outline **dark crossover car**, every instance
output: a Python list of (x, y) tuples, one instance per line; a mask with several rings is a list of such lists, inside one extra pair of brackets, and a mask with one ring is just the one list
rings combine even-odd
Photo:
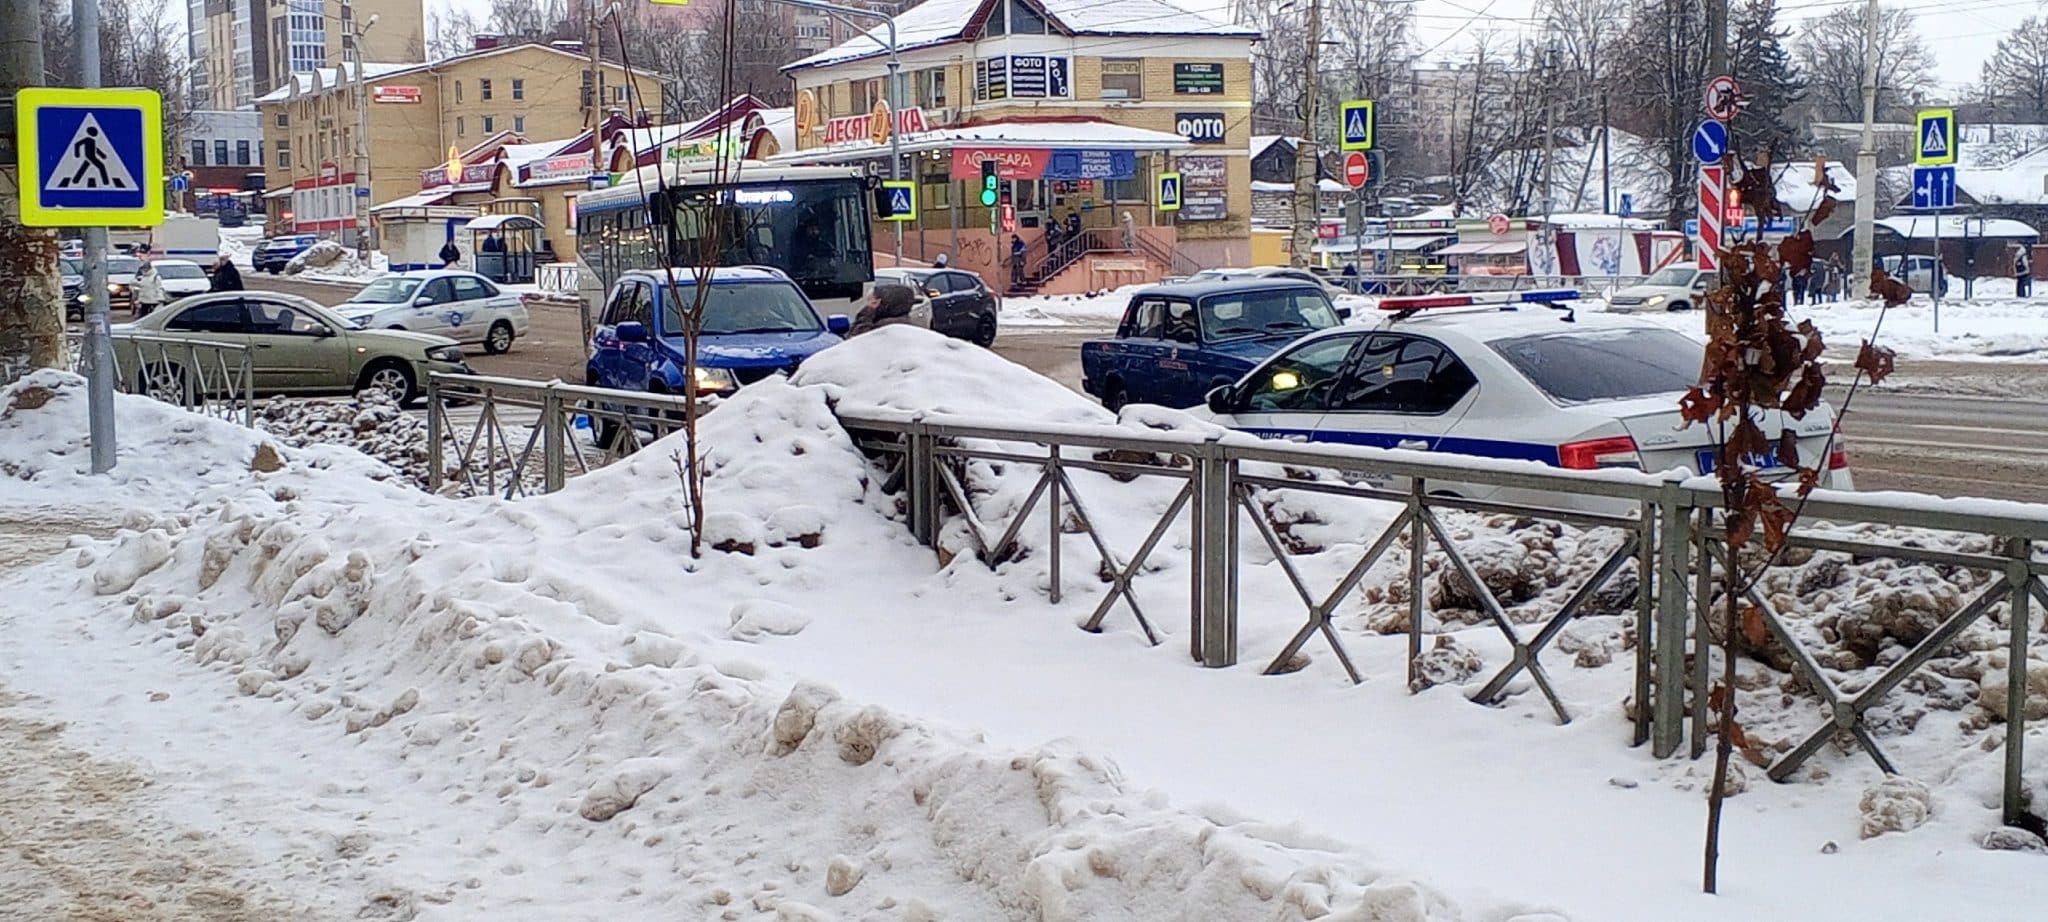
[[(794, 282), (778, 270), (761, 267), (717, 268), (710, 278), (696, 344), (697, 391), (703, 394), (726, 393), (779, 372), (793, 371), (805, 358), (840, 342), (851, 321), (844, 315), (822, 316)], [(673, 285), (659, 272), (627, 271), (613, 284), (594, 336), (586, 373), (589, 384), (606, 388), (683, 394), (688, 351), (683, 318), (696, 304), (698, 288), (694, 274), (681, 274)]]
[(911, 289), (916, 298), (912, 313), (912, 323), (953, 338), (968, 340), (984, 347), (991, 346), (996, 338), (998, 327), (999, 300), (976, 273), (954, 269), (883, 268), (876, 271), (876, 282), (901, 284)]
[(1337, 326), (1347, 313), (1333, 305), (1324, 286), (1314, 282), (1280, 278), (1251, 278), (1155, 286), (1135, 292), (1114, 338), (1082, 343), (1083, 389), (1114, 411), (1131, 402), (1181, 408), (1202, 405), (1209, 390), (1232, 383), (1284, 346), (1307, 334)]

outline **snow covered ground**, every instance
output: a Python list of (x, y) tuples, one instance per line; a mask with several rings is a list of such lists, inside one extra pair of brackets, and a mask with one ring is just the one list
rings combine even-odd
[[(1881, 327), (1879, 302), (1845, 301), (1792, 306), (1787, 311), (1794, 321), (1810, 320), (1819, 328), (1832, 353), (1853, 353), (1864, 339), (1873, 338), (1905, 358), (2039, 363), (2048, 356), (2048, 298), (2014, 299), (2011, 280), (1982, 280), (1974, 299), (1945, 298), (1939, 310), (1939, 331), (1936, 327), (1936, 308), (1927, 296), (1917, 296), (1907, 303), (1884, 312)], [(1697, 312), (1678, 313), (1645, 313), (1636, 316), (1667, 325), (1694, 338), (1705, 339), (1703, 315)], [(1604, 309), (1603, 301), (1587, 301), (1595, 309)], [(1960, 281), (1953, 290), (1960, 295)]]
[[(1187, 587), (1185, 529), (1172, 530), (1137, 587), (1166, 642), (1148, 648), (1121, 605), (1098, 637), (1074, 629), (1102, 596), (1085, 534), (1062, 533), (1065, 601), (1049, 603), (1045, 527), (1025, 528), (1026, 553), (990, 572), (950, 523), (945, 564), (909, 539), (896, 504), (829, 412), (833, 403), (1112, 425), (1109, 413), (1026, 370), (922, 331), (892, 327), (813, 358), (794, 382), (752, 385), (707, 418), (711, 553), (690, 560), (674, 465), (663, 445), (574, 481), (561, 494), (513, 503), (424, 496), (372, 461), (338, 447), (282, 448), (276, 472), (250, 470), (264, 435), (122, 396), (124, 463), (112, 479), (84, 476), (82, 384), (47, 372), (0, 397), (0, 512), (90, 508), (126, 526), (112, 541), (76, 540), (49, 562), (0, 578), (0, 678), (22, 719), (61, 728), (61, 745), (152, 779), (134, 806), (161, 823), (246, 848), (201, 863), (259, 868), (268, 890), (248, 898), (358, 918), (1044, 919), (1401, 921), (2034, 919), (2044, 856), (1979, 848), (1996, 824), (1996, 762), (1958, 685), (1912, 721), (1948, 729), (1907, 738), (1893, 754), (1933, 789), (1925, 826), (1863, 840), (1858, 800), (1879, 774), (1860, 753), (1824, 753), (1825, 780), (1751, 784), (1730, 803), (1720, 899), (1696, 895), (1704, 765), (1627, 748), (1628, 617), (1604, 613), (1573, 625), (1551, 669), (1579, 719), (1561, 727), (1528, 689), (1491, 709), (1460, 694), (1507, 661), (1503, 641), (1446, 610), (1444, 626), (1484, 669), (1445, 654), (1444, 685), (1411, 697), (1403, 680), (1403, 638), (1379, 634), (1398, 602), (1399, 549), (1338, 619), (1368, 682), (1352, 688), (1318, 641), (1304, 671), (1271, 678), (1257, 671), (1301, 619), (1269, 555), (1252, 554), (1243, 592), (1245, 666), (1213, 672), (1190, 665), (1175, 610)], [(1516, 616), (1539, 616), (1597, 562), (1604, 537), (1473, 515), (1449, 523), (1527, 595)], [(1332, 583), (1391, 511), (1377, 504), (1287, 496), (1274, 509), (1307, 552), (1296, 561), (1314, 586)], [(1109, 544), (1128, 554), (1172, 495), (1166, 485), (1074, 475)], [(1029, 489), (1028, 470), (977, 463), (968, 473), (984, 517), (1003, 522)], [(1818, 712), (1764, 675), (1744, 707), (1808, 726)], [(1833, 589), (1850, 608), (1865, 597), (1854, 571)], [(1184, 418), (1150, 413), (1125, 424), (1186, 425)], [(1901, 592), (1932, 577), (1899, 573)]]
[(241, 227), (221, 228), (219, 232), (220, 238), (219, 254), (229, 257), (234, 264), (244, 271), (249, 271), (252, 267), (251, 260), (254, 250), (265, 240), (263, 229), (260, 224), (249, 224)]
[(1084, 295), (1054, 295), (1006, 296), (1002, 298), (999, 319), (1002, 327), (1114, 327), (1121, 319), (1132, 293), (1147, 286), (1128, 286), (1123, 288)]

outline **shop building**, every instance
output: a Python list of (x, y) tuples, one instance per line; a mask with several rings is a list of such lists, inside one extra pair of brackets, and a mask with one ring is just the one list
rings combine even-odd
[[(573, 138), (584, 132), (592, 104), (659, 117), (660, 95), (655, 75), (606, 63), (594, 80), (579, 49), (532, 43), (491, 48), (427, 64), (362, 64), (367, 111), (370, 202), (380, 205), (421, 193), (424, 179), (438, 169), (444, 177), (451, 156), (463, 162), (455, 186), (475, 185), (466, 178), (502, 148), (529, 138)], [(265, 156), (267, 222), (272, 232), (323, 233), (352, 239), (354, 226), (355, 138), (359, 117), (353, 64), (297, 75), (285, 86), (258, 100)]]
[[(900, 226), (904, 259), (928, 263), (941, 254), (1008, 290), (1078, 291), (1148, 280), (1210, 266), (1243, 265), (1250, 259), (1250, 54), (1256, 31), (1216, 22), (1161, 0), (929, 0), (895, 17), (901, 107), (889, 108), (887, 30), (881, 27), (783, 68), (795, 81), (794, 145), (772, 159), (788, 163), (870, 164), (886, 178), (892, 146), (902, 154), (902, 175), (917, 183), (918, 219), (877, 224), (877, 260), (894, 251)], [(1168, 172), (1180, 173), (1182, 194), (1178, 211), (1161, 210), (1157, 183)], [(999, 194), (993, 208), (981, 201), (984, 164), (994, 164)], [(1026, 270), (1021, 277), (1011, 271), (1013, 239), (1026, 243)], [(1053, 221), (1064, 227), (1077, 218), (1084, 234), (1046, 234)]]

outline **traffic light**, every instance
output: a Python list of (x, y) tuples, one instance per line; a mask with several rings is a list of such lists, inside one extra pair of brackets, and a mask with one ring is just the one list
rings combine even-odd
[(996, 162), (992, 160), (982, 160), (981, 165), (982, 181), (980, 197), (981, 203), (984, 207), (994, 207), (998, 201), (998, 179)]

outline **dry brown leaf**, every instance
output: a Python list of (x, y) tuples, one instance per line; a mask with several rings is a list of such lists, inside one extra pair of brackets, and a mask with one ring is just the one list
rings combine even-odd
[(1894, 371), (1895, 353), (1890, 348), (1874, 345), (1867, 340), (1863, 342), (1854, 366), (1865, 374), (1873, 384), (1880, 383)]

